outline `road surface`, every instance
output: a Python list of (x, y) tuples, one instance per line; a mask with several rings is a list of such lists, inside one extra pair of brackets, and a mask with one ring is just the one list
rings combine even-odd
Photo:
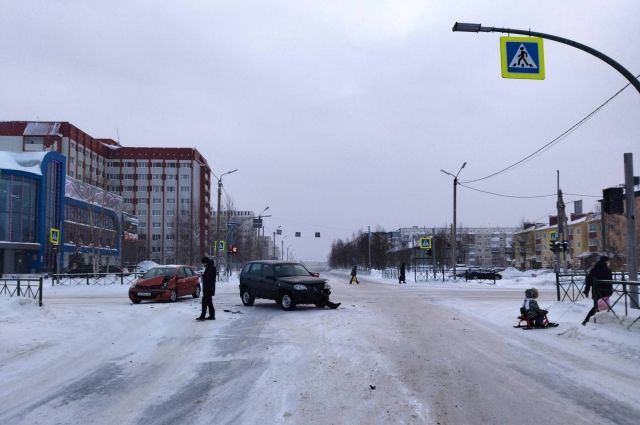
[[(218, 321), (196, 323), (200, 302), (186, 297), (175, 304), (130, 304), (124, 286), (122, 293), (94, 291), (93, 295), (56, 293), (44, 299), (52, 337), (44, 343), (25, 339), (24, 349), (14, 356), (3, 354), (0, 374), (2, 378), (0, 423), (7, 424), (393, 424), (637, 424), (640, 411), (631, 401), (609, 396), (607, 390), (584, 381), (582, 370), (592, 370), (595, 383), (601, 375), (632, 391), (637, 385), (618, 367), (600, 364), (555, 348), (552, 340), (545, 344), (530, 338), (526, 332), (481, 321), (482, 313), (496, 298), (513, 299), (514, 317), (522, 298), (522, 290), (492, 290), (433, 287), (418, 284), (394, 285), (375, 283), (360, 275), (360, 285), (348, 285), (348, 275), (328, 274), (333, 290), (332, 301), (343, 303), (337, 311), (307, 305), (286, 313), (271, 301), (257, 300), (253, 307), (241, 306), (236, 284), (219, 284), (215, 301)], [(469, 312), (454, 308), (458, 299), (478, 306)], [(554, 293), (542, 293), (542, 297), (551, 300)]]

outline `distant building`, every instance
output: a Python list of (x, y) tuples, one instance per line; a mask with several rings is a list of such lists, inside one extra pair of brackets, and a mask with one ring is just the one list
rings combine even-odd
[(210, 193), (211, 171), (205, 158), (195, 148), (144, 148), (124, 147), (114, 140), (94, 138), (68, 122), (42, 122), (10, 121), (0, 123), (0, 149), (15, 152), (34, 152), (53, 151), (65, 156), (64, 169), (66, 176), (122, 197), (122, 209), (118, 212), (120, 221), (122, 212), (137, 219), (137, 240), (125, 239), (123, 232), (118, 235), (123, 240), (124, 252), (132, 257), (123, 257), (121, 262), (134, 262), (144, 259), (150, 259), (160, 263), (182, 262), (195, 264), (206, 249), (210, 224)]

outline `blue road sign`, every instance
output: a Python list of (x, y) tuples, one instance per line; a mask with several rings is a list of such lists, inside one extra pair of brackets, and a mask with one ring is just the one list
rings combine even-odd
[(538, 79), (545, 79), (543, 39), (531, 37), (500, 37), (502, 74), (503, 78)]

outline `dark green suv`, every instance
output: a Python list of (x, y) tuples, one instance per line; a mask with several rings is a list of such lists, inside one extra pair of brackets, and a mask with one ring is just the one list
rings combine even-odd
[(317, 274), (309, 272), (301, 263), (270, 261), (253, 261), (246, 264), (242, 269), (239, 280), (240, 296), (244, 305), (252, 306), (256, 298), (275, 300), (283, 310), (293, 310), (297, 304), (314, 304), (318, 307), (332, 306), (329, 300), (330, 286), (325, 279), (319, 278)]

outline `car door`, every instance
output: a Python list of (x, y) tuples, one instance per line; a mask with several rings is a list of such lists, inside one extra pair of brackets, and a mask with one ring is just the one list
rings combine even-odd
[(195, 288), (198, 283), (198, 277), (195, 272), (191, 267), (186, 267), (184, 268), (185, 274), (185, 288), (186, 294), (192, 294), (195, 292)]
[(175, 278), (176, 280), (177, 295), (182, 296), (188, 294), (188, 292), (186, 286), (187, 283), (186, 278), (184, 267), (179, 267), (176, 272)]
[(247, 286), (253, 295), (258, 298), (264, 298), (264, 289), (262, 281), (262, 271), (263, 263), (253, 263), (247, 275)]
[(275, 300), (277, 295), (278, 289), (275, 276), (274, 267), (269, 264), (265, 264), (262, 269), (262, 282), (264, 293), (264, 298), (271, 299)]

